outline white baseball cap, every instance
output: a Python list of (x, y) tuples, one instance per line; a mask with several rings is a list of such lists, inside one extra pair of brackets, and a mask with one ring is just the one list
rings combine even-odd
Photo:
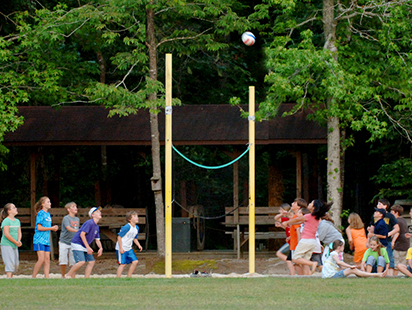
[(103, 209), (99, 206), (100, 207), (94, 207), (89, 210), (88, 214), (91, 219), (93, 213), (98, 210), (99, 210)]

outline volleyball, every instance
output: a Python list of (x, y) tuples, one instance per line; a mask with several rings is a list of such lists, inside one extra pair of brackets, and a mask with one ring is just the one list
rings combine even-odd
[(248, 46), (252, 46), (255, 42), (255, 37), (253, 33), (249, 32), (244, 32), (241, 37), (244, 44)]

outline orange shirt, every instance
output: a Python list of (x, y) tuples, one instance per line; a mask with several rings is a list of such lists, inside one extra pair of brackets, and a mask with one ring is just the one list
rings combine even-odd
[[(290, 228), (290, 250), (295, 250), (298, 243), (297, 229), (300, 229), (300, 224), (296, 225), (292, 225)], [(296, 215), (295, 215), (291, 218), (295, 218), (298, 216)]]
[(367, 250), (366, 243), (367, 245), (367, 240), (365, 231), (362, 227), (362, 229), (351, 229), (350, 228), (354, 246), (354, 262), (358, 262), (362, 261), (363, 256), (366, 250)]

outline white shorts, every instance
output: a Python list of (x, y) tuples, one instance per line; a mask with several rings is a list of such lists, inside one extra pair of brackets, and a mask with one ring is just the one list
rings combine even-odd
[(69, 245), (59, 241), (59, 265), (66, 265), (73, 266), (75, 263), (72, 251), (71, 249), (71, 245)]
[(3, 261), (5, 265), (5, 272), (10, 272), (12, 273), (17, 272), (19, 265), (19, 256), (18, 249), (11, 246), (3, 245), (1, 245), (1, 253)]

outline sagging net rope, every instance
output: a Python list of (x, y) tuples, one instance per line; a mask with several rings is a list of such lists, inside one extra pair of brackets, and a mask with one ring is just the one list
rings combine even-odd
[[(222, 218), (234, 212), (235, 210), (248, 205), (247, 193), (244, 193), (243, 188), (248, 181), (248, 159), (241, 160), (249, 150), (249, 147), (233, 160), (227, 163), (227, 159), (228, 155), (219, 148), (208, 148), (196, 146), (192, 147), (187, 146), (181, 151), (177, 150), (173, 145), (173, 149), (181, 156), (173, 156), (173, 203), (192, 217), (211, 220)], [(234, 166), (235, 162), (239, 181), (238, 185), (239, 197), (237, 206), (234, 206)], [(197, 162), (213, 161), (220, 164), (213, 166), (206, 166)], [(241, 151), (230, 149), (230, 154), (239, 154)], [(191, 159), (184, 155), (190, 153)]]

